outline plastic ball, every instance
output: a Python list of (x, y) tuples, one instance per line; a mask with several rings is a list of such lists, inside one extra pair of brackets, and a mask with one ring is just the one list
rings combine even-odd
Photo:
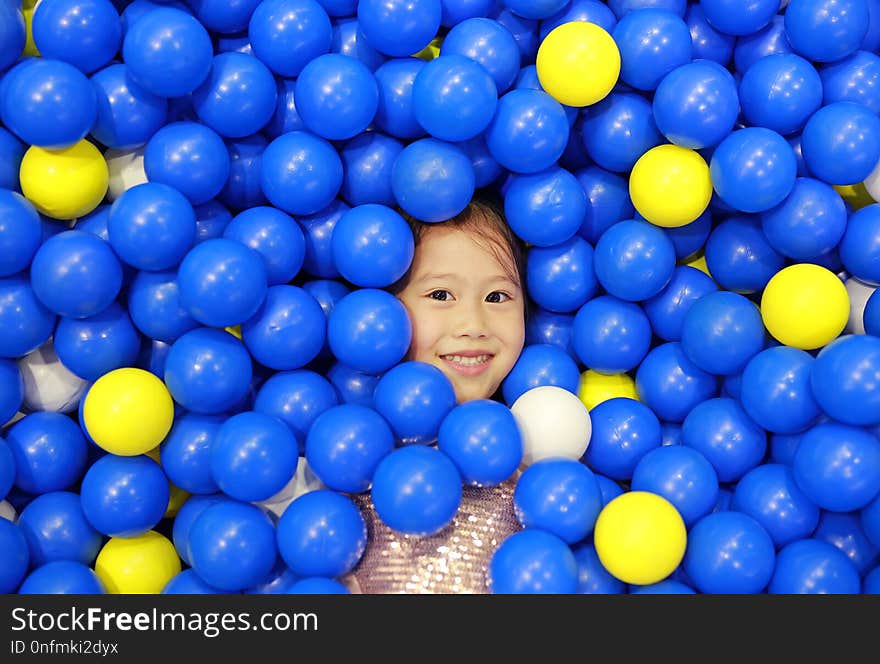
[(772, 336), (786, 345), (807, 350), (818, 348), (829, 343), (843, 331), (849, 315), (849, 299), (844, 285), (833, 273), (822, 267), (810, 264), (800, 264), (787, 267), (776, 274), (767, 285), (761, 298), (761, 311), (765, 326)]
[(24, 392), (22, 406), (25, 412), (31, 411), (70, 412), (75, 410), (88, 388), (87, 381), (74, 374), (60, 361), (55, 351), (53, 342), (50, 341), (19, 360), (18, 365), (24, 384)]
[(499, 101), (496, 112), (486, 131), (486, 140), (490, 153), (499, 164), (516, 173), (535, 173), (550, 167), (561, 157), (569, 138), (569, 128), (564, 109), (558, 102), (543, 91), (528, 89), (518, 89), (505, 94)]
[(314, 372), (305, 370), (276, 373), (264, 382), (257, 393), (253, 408), (255, 412), (260, 412), (280, 418), (294, 432), (303, 452), (307, 434), (315, 420), (321, 413), (338, 404), (338, 396), (330, 382), (322, 376)]
[(137, 185), (147, 183), (148, 179), (144, 170), (144, 146), (133, 149), (126, 149), (122, 150), (110, 149), (105, 152), (104, 156), (109, 174), (109, 179), (107, 193), (107, 201), (114, 201), (129, 189)]
[(681, 339), (685, 319), (691, 308), (702, 298), (717, 291), (718, 287), (712, 279), (698, 269), (687, 266), (677, 266), (674, 271), (671, 280), (663, 290), (643, 303), (642, 307), (649, 321), (653, 333), (667, 341), (677, 341)]
[(176, 340), (169, 350), (165, 366), (164, 377), (167, 388), (174, 400), (189, 411), (205, 414), (219, 414), (229, 409), (241, 401), (248, 391), (252, 375), (251, 359), (243, 344), (229, 333), (216, 329), (200, 328), (186, 333)]
[(878, 409), (877, 381), (880, 376), (880, 339), (871, 335), (847, 335), (826, 346), (818, 355), (812, 368), (810, 379), (813, 395), (824, 412), (839, 422), (856, 426), (874, 426), (880, 423), (880, 413)]
[[(354, 57), (362, 62), (373, 72), (389, 58), (377, 50), (366, 40), (360, 29), (357, 18), (351, 18), (341, 18), (333, 21), (330, 52)], [(350, 10), (346, 10), (348, 16), (356, 15), (356, 7), (352, 6)], [(427, 48), (431, 48), (430, 44)]]
[(167, 118), (168, 104), (166, 99), (152, 94), (127, 77), (127, 67), (123, 64), (111, 64), (93, 75), (91, 80), (97, 96), (97, 118), (89, 133), (108, 148), (130, 149), (144, 144), (164, 123)]
[(348, 142), (341, 150), (344, 170), (344, 175), (341, 193), (344, 199), (353, 206), (368, 204), (379, 204), (391, 207), (395, 204), (391, 183), (393, 164), (403, 148), (402, 143), (396, 139), (377, 131), (371, 131), (360, 135)]
[(462, 493), (461, 478), (455, 465), (445, 454), (433, 448), (415, 445), (397, 449), (379, 462), (373, 478), (372, 497), (376, 512), (383, 522), (396, 531), (408, 534), (423, 536), (435, 534), (447, 526), (452, 520), (460, 504)]
[(801, 0), (791, 4), (784, 14), (785, 35), (794, 50), (809, 60), (824, 62), (836, 61), (850, 54), (859, 48), (868, 30), (869, 16), (868, 3), (864, 0)]
[(265, 261), (269, 285), (285, 284), (291, 281), (301, 268), (305, 257), (305, 240), (301, 228), (290, 216), (274, 208), (263, 206), (248, 208), (234, 217), (223, 230), (223, 237), (237, 241), (258, 252)]
[(831, 544), (845, 555), (856, 568), (860, 576), (868, 572), (876, 561), (878, 554), (878, 548), (869, 540), (861, 526), (861, 521), (858, 514), (841, 514), (827, 511), (822, 513), (818, 526), (814, 533), (814, 538)]
[(636, 385), (639, 397), (662, 420), (670, 422), (682, 422), (694, 407), (717, 394), (718, 387), (716, 377), (700, 369), (687, 358), (678, 342), (672, 342), (655, 347), (650, 351), (636, 372)]
[(827, 542), (811, 539), (805, 539), (791, 543), (779, 552), (776, 563), (776, 568), (768, 590), (771, 594), (856, 594), (860, 592), (861, 586), (858, 572), (846, 555)]
[(386, 287), (398, 281), (408, 270), (414, 254), (413, 236), (405, 220), (394, 210), (383, 205), (369, 204), (352, 208), (341, 217), (334, 230), (331, 242), (335, 265), (343, 277), (357, 286), (372, 288)]
[(670, 579), (653, 584), (631, 588), (630, 594), (639, 595), (645, 595), (658, 594), (662, 595), (685, 594), (695, 594), (696, 592), (689, 586), (681, 582)]
[(291, 586), (289, 593), (294, 594), (321, 595), (350, 594), (351, 592), (345, 585), (333, 579), (318, 577), (312, 577), (299, 580)]
[(712, 180), (704, 159), (695, 151), (672, 145), (662, 145), (651, 149), (639, 158), (630, 174), (629, 192), (636, 210), (648, 221), (661, 227), (674, 228), (694, 222), (706, 209), (712, 196)]
[(606, 231), (597, 242), (594, 261), (596, 275), (600, 284), (612, 295), (626, 301), (638, 301), (648, 299), (662, 290), (670, 280), (675, 267), (675, 254), (673, 245), (666, 235), (657, 227), (641, 221), (630, 220), (617, 223)]
[(629, 197), (626, 181), (618, 175), (594, 166), (575, 172), (576, 176), (587, 195), (589, 211), (585, 216), (578, 234), (593, 245), (605, 230), (618, 221), (633, 218), (634, 208)]
[(4, 71), (10, 66), (16, 62), (25, 47), (26, 41), (26, 33), (25, 22), (17, 4), (9, 3), (0, 9), (0, 25), (2, 29), (0, 33), (0, 54), (0, 71)]
[(651, 450), (640, 459), (632, 473), (632, 491), (645, 491), (659, 495), (668, 500), (679, 512), (687, 526), (691, 526), (696, 521), (712, 511), (718, 499), (718, 477), (713, 467), (703, 455), (694, 449), (680, 445), (670, 445)]
[(795, 157), (789, 144), (776, 132), (760, 127), (748, 127), (732, 133), (719, 144), (713, 154), (710, 165), (710, 172), (713, 186), (723, 201), (736, 210), (753, 213), (768, 210), (783, 201), (791, 191), (795, 183), (797, 168)]
[(604, 374), (621, 373), (636, 368), (649, 350), (652, 334), (648, 318), (638, 305), (620, 300), (612, 296), (600, 296), (589, 301), (580, 309), (575, 317), (572, 332), (572, 342), (579, 359), (589, 368)]
[(374, 391), (374, 402), (376, 410), (387, 420), (400, 444), (429, 444), (436, 441), (441, 424), (456, 404), (455, 393), (452, 385), (440, 369), (422, 362), (405, 362), (393, 368), (381, 377)]
[(620, 173), (630, 171), (644, 153), (661, 143), (662, 139), (655, 122), (650, 103), (640, 95), (633, 93), (612, 93), (602, 101), (582, 112), (581, 134), (582, 142), (590, 159), (603, 168)]
[[(19, 368), (15, 362), (4, 358), (0, 358), (0, 428), (4, 425), (18, 412), (24, 399), (25, 383)], [(0, 479), (0, 496), (6, 496), (3, 488), (5, 482)], [(5, 472), (0, 470), (0, 477), (5, 477)], [(0, 451), (0, 455), (4, 455), (6, 451)], [(4, 465), (3, 461), (0, 461), (0, 466)]]
[(621, 58), (618, 46), (605, 27), (588, 22), (566, 22), (555, 28), (544, 37), (538, 50), (536, 63), (541, 84), (545, 91), (562, 104), (575, 107), (582, 107), (594, 104), (607, 96), (617, 81), (621, 67)]
[(824, 104), (846, 101), (860, 103), (876, 113), (880, 110), (880, 89), (878, 85), (880, 77), (880, 57), (874, 52), (867, 50), (861, 50), (838, 62), (830, 63), (820, 70)]
[(211, 451), (223, 420), (219, 417), (194, 414), (186, 414), (176, 419), (169, 433), (161, 445), (160, 457), (163, 471), (174, 485), (192, 494), (209, 494), (217, 492), (219, 488), (211, 472)]
[(211, 505), (228, 500), (220, 493), (206, 495), (194, 495), (188, 498), (181, 507), (173, 522), (172, 535), (175, 549), (182, 560), (188, 565), (190, 564), (189, 556), (190, 530), (196, 518)]
[(14, 486), (29, 494), (40, 494), (65, 490), (80, 479), (87, 463), (87, 443), (76, 423), (64, 415), (53, 412), (34, 412), (19, 420), (5, 432), (6, 442), (14, 460), (15, 472)]
[(122, 40), (122, 28), (119, 16), (110, 0), (51, 0), (39, 2), (33, 17), (33, 40), (42, 57), (64, 61), (75, 66), (87, 74), (104, 66), (117, 54)]
[(128, 293), (128, 313), (137, 329), (147, 337), (167, 343), (172, 343), (184, 333), (198, 327), (198, 322), (190, 316), (181, 303), (176, 271), (158, 272), (144, 272), (137, 273), (129, 286)]
[(339, 361), (355, 369), (369, 373), (378, 374), (388, 370), (402, 360), (410, 346), (412, 327), (405, 307), (399, 300), (389, 293), (375, 289), (361, 289), (351, 293), (338, 302), (329, 317), (327, 335), (331, 350)]
[(348, 403), (360, 405), (370, 408), (374, 408), (373, 393), (380, 376), (359, 371), (340, 362), (336, 362), (327, 372), (327, 376), (342, 403)]
[(495, 551), (490, 561), (487, 581), (490, 592), (497, 594), (574, 594), (578, 587), (578, 565), (575, 556), (565, 542), (553, 534), (537, 529), (527, 529), (509, 536)]
[(412, 139), (422, 136), (426, 133), (416, 119), (412, 93), (413, 84), (418, 73), (425, 65), (424, 61), (414, 58), (391, 59), (378, 67), (375, 72), (379, 93), (379, 100), (375, 121), (379, 128), (390, 135), (400, 139)]
[(864, 314), (868, 303), (877, 288), (873, 286), (866, 284), (854, 277), (851, 277), (844, 282), (847, 290), (850, 302), (850, 314), (845, 331), (854, 334), (866, 334)]
[(544, 385), (556, 385), (573, 393), (577, 393), (580, 380), (580, 373), (575, 359), (564, 350), (551, 344), (534, 344), (525, 347), (513, 368), (501, 384), (505, 403), (510, 405), (524, 393), (530, 389)]
[(230, 162), (230, 168), (229, 175), (222, 189), (218, 195), (218, 199), (223, 204), (235, 210), (243, 210), (267, 204), (267, 200), (262, 190), (260, 180), (260, 169), (262, 155), (269, 142), (262, 134), (254, 134), (243, 138), (233, 139), (226, 139), (226, 145)]
[(100, 313), (85, 319), (77, 319), (62, 317), (56, 329), (53, 342), (56, 353), (66, 367), (79, 377), (92, 381), (113, 370), (127, 366), (131, 366), (136, 362), (140, 348), (140, 338), (128, 315), (122, 307), (114, 303)]
[(6, 519), (0, 519), (0, 540), (4, 553), (4, 564), (0, 569), (0, 589), (4, 594), (15, 592), (28, 572), (29, 566), (29, 551), (27, 542), (21, 529), (11, 521)]
[(764, 289), (772, 277), (782, 270), (785, 264), (785, 258), (773, 248), (762, 231), (759, 220), (750, 216), (737, 216), (729, 218), (715, 226), (706, 242), (704, 263), (708, 268), (710, 275), (722, 288), (744, 294), (748, 294)]
[(768, 24), (780, 8), (778, 0), (755, 0), (746, 4), (739, 3), (734, 0), (701, 0), (700, 4), (709, 23), (723, 33), (738, 36), (746, 36), (756, 32)]
[(599, 559), (593, 544), (589, 542), (580, 545), (573, 549), (578, 569), (578, 594), (619, 594), (625, 592), (625, 584), (608, 573)]
[(362, 556), (367, 544), (367, 531), (365, 522), (358, 508), (349, 498), (328, 490), (317, 490), (299, 497), (288, 506), (278, 523), (278, 543), (280, 554), (295, 575), (307, 577), (315, 576), (334, 577), (345, 575), (355, 566)]
[(82, 563), (65, 560), (60, 560), (45, 564), (34, 570), (24, 579), (18, 591), (19, 594), (35, 594), (39, 595), (58, 594), (105, 594), (105, 589), (101, 581), (94, 571)]
[(95, 571), (109, 594), (159, 594), (169, 581), (181, 571), (181, 564), (173, 545), (166, 537), (154, 531), (147, 532), (131, 538), (113, 538), (105, 544), (98, 556), (95, 565)]
[(692, 39), (692, 56), (693, 60), (703, 59), (712, 61), (724, 66), (730, 63), (734, 50), (735, 43), (739, 41), (735, 37), (723, 33), (717, 30), (707, 21), (704, 9), (700, 3), (689, 3), (685, 17)]
[(333, 490), (348, 493), (361, 493), (368, 490), (380, 463), (394, 448), (396, 438), (390, 426), (376, 411), (359, 404), (344, 404), (330, 408), (317, 417), (308, 432), (305, 444), (305, 455), (311, 469), (324, 485)]
[(880, 284), (880, 268), (877, 263), (880, 258), (880, 246), (876, 242), (877, 233), (880, 232), (880, 205), (870, 205), (851, 214), (847, 223), (845, 232), (839, 246), (840, 256), (848, 272), (866, 283), (875, 284)]
[(19, 177), (20, 165), (25, 152), (25, 146), (11, 133), (5, 129), (0, 128), (0, 187), (5, 189), (16, 190), (20, 189)]
[(574, 316), (565, 314), (556, 314), (540, 308), (534, 308), (529, 313), (526, 325), (526, 345), (553, 345), (563, 350), (572, 358), (577, 359), (571, 341), (571, 334)]
[(193, 569), (186, 569), (173, 577), (165, 586), (160, 593), (165, 594), (184, 594), (188, 595), (209, 594), (222, 594), (223, 591), (208, 584), (196, 574)]
[(313, 0), (273, 0), (259, 3), (249, 19), (248, 35), (254, 54), (258, 58), (276, 74), (286, 77), (296, 77), (308, 62), (329, 50), (332, 35), (330, 21), (324, 8)]
[(514, 176), (505, 194), (504, 200), (505, 216), (511, 228), (517, 236), (534, 246), (548, 247), (566, 241), (577, 233), (589, 211), (587, 198), (583, 188), (575, 176), (562, 168), (553, 167), (537, 174)]
[(601, 511), (595, 525), (594, 538), (596, 550), (603, 565), (612, 575), (624, 582), (642, 585), (652, 584), (663, 580), (673, 572), (684, 556), (688, 538), (682, 517), (671, 503), (664, 498), (655, 494), (639, 491), (629, 491), (611, 501)]
[(158, 7), (145, 14), (128, 28), (123, 40), (122, 54), (130, 76), (138, 84), (155, 95), (166, 98), (183, 96), (195, 90), (209, 75), (213, 59), (213, 48), (208, 32), (197, 19), (185, 12), (171, 7)]
[(178, 272), (178, 286), (181, 304), (194, 319), (206, 325), (224, 327), (242, 323), (255, 314), (266, 296), (268, 276), (264, 260), (257, 252), (236, 241), (220, 238), (209, 240), (197, 245), (186, 254), (181, 263)]
[(260, 175), (262, 191), (274, 206), (294, 215), (314, 214), (330, 204), (340, 189), (343, 178), (342, 163), (335, 149), (324, 139), (304, 131), (294, 131), (279, 136), (268, 145), (263, 153)]
[(552, 312), (563, 313), (575, 312), (594, 295), (598, 287), (594, 269), (594, 249), (578, 235), (560, 244), (545, 248), (539, 247), (531, 248), (528, 254), (526, 272), (527, 290), (532, 299), (541, 307)]
[(20, 194), (10, 191), (0, 190), (0, 277), (10, 276), (27, 268), (41, 243), (41, 229), (39, 215), (31, 204)]
[(880, 296), (877, 296), (875, 290), (875, 294), (871, 296), (866, 305), (864, 312), (864, 322), (866, 333), (880, 337)]
[(676, 68), (691, 61), (692, 53), (692, 43), (688, 26), (681, 17), (665, 9), (645, 8), (632, 11), (621, 17), (613, 32), (613, 37), (619, 48), (621, 61), (620, 78), (623, 82), (639, 90), (655, 90), (664, 76)]
[(771, 245), (782, 254), (798, 260), (807, 260), (823, 254), (835, 248), (842, 238), (847, 227), (847, 216), (845, 204), (839, 194), (829, 184), (810, 178), (798, 178), (792, 191), (784, 201), (774, 208), (762, 214), (761, 218), (763, 231)]
[(817, 178), (834, 185), (850, 185), (864, 181), (871, 173), (880, 157), (880, 117), (861, 104), (845, 101), (826, 105), (811, 116), (802, 133), (802, 149), (806, 165)]
[(90, 524), (98, 531), (111, 537), (133, 537), (144, 533), (157, 525), (164, 515), (169, 499), (169, 487), (167, 478), (158, 464), (145, 456), (122, 457), (110, 454), (96, 461), (86, 473), (81, 486), (82, 509)]
[(579, 460), (587, 449), (591, 435), (591, 421), (590, 414), (577, 396), (562, 388), (554, 386), (540, 386), (527, 391), (512, 404), (511, 410), (521, 431), (523, 443), (523, 463), (527, 466), (541, 459), (552, 457), (562, 457)]
[(526, 528), (537, 528), (554, 534), (569, 544), (581, 541), (591, 532), (602, 505), (598, 483), (590, 470), (578, 461), (563, 459), (545, 459), (530, 466), (518, 480), (514, 495), (514, 507), (519, 523)]
[(617, 22), (617, 18), (612, 10), (605, 4), (596, 0), (574, 0), (552, 15), (541, 21), (539, 37), (543, 43), (550, 32), (561, 25), (572, 22), (589, 22), (602, 28), (610, 34)]
[(760, 59), (744, 73), (740, 87), (740, 98), (744, 115), (749, 124), (773, 130), (784, 136), (802, 129), (807, 120), (822, 104), (822, 83), (818, 73), (808, 61), (794, 54), (775, 54)]
[(54, 219), (70, 220), (88, 214), (100, 204), (108, 190), (109, 174), (107, 163), (94, 145), (84, 140), (65, 148), (49, 150), (34, 146), (29, 148), (22, 159), (20, 175), (22, 192), (38, 211)]
[(457, 54), (466, 56), (482, 65), (493, 78), (499, 95), (505, 93), (513, 83), (519, 71), (521, 62), (520, 48), (512, 31), (499, 21), (481, 17), (467, 19), (454, 26), (444, 38), (441, 50), (441, 55)]
[(59, 60), (44, 58), (24, 60), (5, 74), (0, 92), (0, 117), (5, 125), (22, 140), (29, 145), (56, 149), (70, 146), (82, 140), (89, 131), (96, 118), (96, 94), (85, 75), (73, 66)]
[(209, 584), (227, 592), (242, 590), (260, 583), (270, 572), (278, 554), (275, 537), (275, 530), (268, 516), (259, 508), (249, 504), (228, 500), (224, 500), (209, 506), (196, 517), (189, 531), (189, 558), (195, 572)]
[(392, 190), (399, 206), (410, 215), (422, 221), (437, 222), (452, 218), (465, 208), (473, 195), (475, 186), (474, 172), (470, 160), (464, 152), (455, 145), (429, 138), (415, 141), (403, 149), (396, 159), (392, 171)]
[(684, 570), (700, 591), (706, 593), (739, 594), (759, 593), (767, 586), (773, 574), (776, 556), (773, 542), (766, 530), (752, 517), (738, 512), (723, 511), (707, 515), (695, 524), (690, 531), (688, 539), (688, 549), (684, 559)]
[(67, 492), (52, 492), (38, 496), (23, 509), (17, 522), (28, 543), (31, 565), (35, 567), (62, 560), (73, 561), (89, 566), (98, 554), (102, 544), (101, 535), (86, 519), (79, 495)]
[(578, 393), (578, 397), (587, 408), (591, 410), (601, 403), (613, 398), (622, 397), (637, 400), (638, 398), (635, 382), (628, 374), (601, 374), (591, 370), (582, 372)]
[(440, 26), (442, 9), (440, 0), (419, 0), (412, 2), (368, 0), (357, 4), (357, 15), (361, 30), (368, 43), (382, 53), (396, 57), (403, 57), (417, 53), (426, 46), (436, 34)]
[(594, 406), (590, 412), (592, 431), (590, 443), (583, 458), (585, 463), (596, 472), (617, 480), (628, 480), (642, 457), (661, 444), (661, 434), (660, 423), (648, 407), (638, 401), (628, 398), (612, 398)]

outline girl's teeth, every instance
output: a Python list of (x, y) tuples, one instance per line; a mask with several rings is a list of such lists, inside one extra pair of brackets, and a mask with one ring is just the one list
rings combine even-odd
[(444, 356), (450, 361), (467, 366), (471, 366), (486, 362), (491, 357), (487, 355), (483, 355), (476, 357), (466, 357), (453, 355), (451, 356)]

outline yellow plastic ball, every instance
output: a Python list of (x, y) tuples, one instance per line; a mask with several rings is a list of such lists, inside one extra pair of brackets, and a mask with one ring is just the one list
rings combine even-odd
[(109, 594), (159, 594), (168, 582), (181, 571), (181, 563), (173, 544), (164, 536), (152, 530), (132, 538), (111, 538), (103, 547), (97, 557), (94, 569)]
[(40, 53), (35, 44), (33, 37), (33, 16), (35, 12), (36, 0), (25, 0), (22, 3), (21, 12), (25, 22), (26, 30), (26, 42), (22, 54), (24, 56), (29, 56), (40, 57)]
[(704, 253), (701, 251), (682, 260), (680, 264), (685, 266), (692, 267), (701, 271), (711, 278), (712, 276), (708, 268), (707, 262)]
[(82, 140), (70, 147), (54, 150), (32, 146), (26, 152), (20, 165), (20, 180), (23, 193), (42, 214), (55, 219), (70, 220), (88, 214), (100, 204), (107, 191), (109, 180), (108, 167), (100, 151), (88, 141)]
[(629, 184), (629, 191), (634, 207), (649, 222), (665, 228), (674, 228), (684, 226), (696, 220), (708, 207), (713, 191), (709, 167), (701, 155), (695, 151), (671, 144), (665, 144), (650, 149), (641, 156), (632, 169)]
[(587, 409), (591, 410), (601, 403), (613, 398), (623, 397), (638, 400), (638, 396), (635, 383), (632, 377), (625, 373), (608, 375), (599, 373), (592, 370), (586, 370), (581, 375), (578, 396)]
[(150, 372), (135, 368), (122, 368), (110, 372), (99, 378), (88, 391), (83, 407), (83, 418), (86, 430), (98, 446), (110, 453), (125, 456), (133, 456), (146, 453), (161, 443), (171, 428), (174, 414), (173, 400), (164, 383)]
[[(174, 517), (182, 506), (190, 496), (189, 493), (169, 481), (169, 499), (164, 516), (166, 518)], [(161, 446), (158, 446), (144, 453), (161, 466)]]
[(442, 46), (443, 38), (441, 37), (435, 37), (431, 42), (420, 51), (412, 55), (412, 57), (418, 58), (428, 62), (438, 57)]
[(863, 182), (852, 185), (835, 185), (833, 187), (844, 200), (847, 203), (855, 210), (874, 204), (876, 201), (870, 196)]
[(764, 324), (770, 334), (782, 344), (805, 350), (820, 348), (835, 339), (844, 329), (849, 318), (850, 306), (849, 296), (844, 284), (835, 274), (823, 267), (811, 264), (796, 264), (783, 269), (771, 278), (764, 290), (760, 307)]
[(674, 506), (665, 498), (649, 492), (633, 491), (622, 494), (607, 504), (600, 513), (594, 528), (594, 543), (600, 561), (609, 573), (620, 580), (630, 584), (645, 585), (656, 583), (666, 578), (677, 568), (683, 558), (687, 543), (687, 533), (684, 521)]
[(541, 85), (546, 92), (562, 104), (575, 107), (584, 107), (597, 103), (608, 95), (618, 80), (621, 63), (620, 53), (614, 40), (609, 33), (597, 25), (586, 22), (570, 22), (558, 26), (547, 35), (538, 49), (536, 62), (537, 74)]

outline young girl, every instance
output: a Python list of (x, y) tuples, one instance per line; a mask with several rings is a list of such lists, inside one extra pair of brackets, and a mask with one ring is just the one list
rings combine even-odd
[[(497, 397), (501, 383), (516, 363), (524, 344), (526, 309), (524, 269), (524, 248), (507, 224), (499, 208), (487, 200), (474, 200), (463, 212), (446, 222), (430, 224), (410, 219), (416, 245), (414, 258), (408, 273), (390, 289), (407, 308), (414, 331), (408, 358), (437, 366), (452, 382), (458, 402)], [(455, 593), (486, 593), (486, 575), (490, 558), (501, 541), (520, 528), (513, 512), (512, 498), (515, 482), (513, 478), (497, 487), (481, 489), (464, 487), (461, 505), (451, 525), (432, 537), (415, 537), (397, 533), (382, 523), (375, 512), (369, 494), (354, 496), (367, 522), (370, 540), (363, 558), (349, 580), (354, 589), (367, 593), (432, 592)]]

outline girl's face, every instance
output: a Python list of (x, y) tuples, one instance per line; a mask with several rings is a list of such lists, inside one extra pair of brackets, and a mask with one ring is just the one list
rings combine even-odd
[[(475, 242), (468, 233), (458, 230), (439, 227), (427, 231), (416, 248), (409, 283), (397, 296), (407, 308), (413, 327), (413, 336), (408, 358), (437, 366), (452, 382), (458, 402), (491, 397), (517, 361), (524, 344), (524, 300), (521, 286), (507, 276), (508, 272), (490, 250)], [(509, 269), (514, 266), (511, 257)]]

